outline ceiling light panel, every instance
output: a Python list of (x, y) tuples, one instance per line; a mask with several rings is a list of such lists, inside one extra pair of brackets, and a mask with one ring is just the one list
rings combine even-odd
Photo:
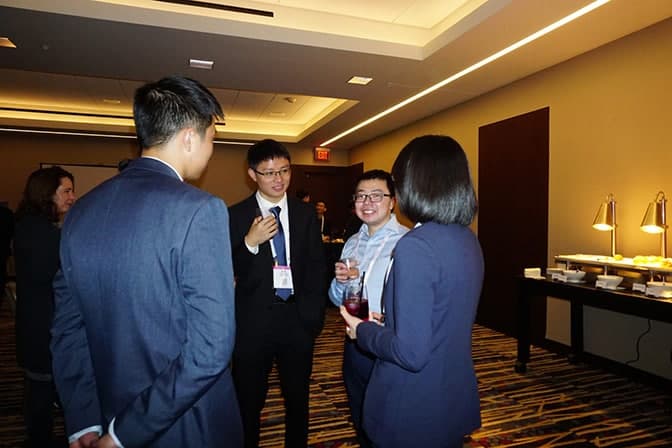
[(349, 84), (360, 85), (367, 85), (374, 79), (370, 77), (358, 76), (352, 76), (348, 81)]
[(189, 59), (189, 67), (194, 68), (208, 70), (212, 70), (212, 69), (214, 65), (214, 61), (209, 60)]

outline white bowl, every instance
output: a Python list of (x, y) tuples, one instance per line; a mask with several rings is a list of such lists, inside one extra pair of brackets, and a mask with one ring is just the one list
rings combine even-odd
[(605, 283), (605, 288), (612, 289), (616, 289), (623, 279), (623, 277), (614, 275), (597, 275), (597, 280)]
[(671, 298), (672, 296), (672, 283), (666, 282), (655, 281), (647, 282), (647, 295), (653, 295), (654, 297)]
[(577, 282), (581, 281), (586, 274), (586, 272), (577, 270), (563, 270), (563, 275), (565, 275), (568, 281), (573, 282)]

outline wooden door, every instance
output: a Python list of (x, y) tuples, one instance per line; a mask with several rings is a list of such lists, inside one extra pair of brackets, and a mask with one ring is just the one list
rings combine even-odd
[[(549, 136), (549, 107), (483, 126), (479, 128), (479, 150), (478, 189), (479, 201), (478, 234), (484, 253), (486, 269), (483, 291), (476, 322), (515, 337), (517, 294), (516, 277), (522, 274), (524, 267), (545, 267), (547, 262), (548, 222)], [(532, 342), (543, 340), (545, 330), (546, 307), (542, 299), (532, 311)]]

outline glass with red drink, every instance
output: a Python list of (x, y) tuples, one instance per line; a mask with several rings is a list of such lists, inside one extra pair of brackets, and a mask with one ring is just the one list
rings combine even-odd
[[(349, 313), (354, 316), (359, 317), (361, 310), (361, 289), (358, 281), (349, 281), (345, 288), (343, 303)], [(367, 313), (368, 317), (368, 300), (366, 303)]]

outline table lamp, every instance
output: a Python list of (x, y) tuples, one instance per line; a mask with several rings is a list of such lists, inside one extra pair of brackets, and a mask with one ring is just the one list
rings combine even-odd
[(649, 203), (644, 217), (640, 226), (641, 230), (648, 233), (657, 233), (661, 234), (661, 256), (666, 259), (667, 255), (667, 235), (666, 212), (666, 204), (667, 200), (663, 191), (659, 191), (656, 196), (653, 202)]
[(602, 231), (611, 231), (611, 255), (613, 258), (616, 254), (616, 203), (614, 199), (614, 195), (611, 193), (606, 197), (606, 201), (601, 204), (592, 225), (594, 229)]

